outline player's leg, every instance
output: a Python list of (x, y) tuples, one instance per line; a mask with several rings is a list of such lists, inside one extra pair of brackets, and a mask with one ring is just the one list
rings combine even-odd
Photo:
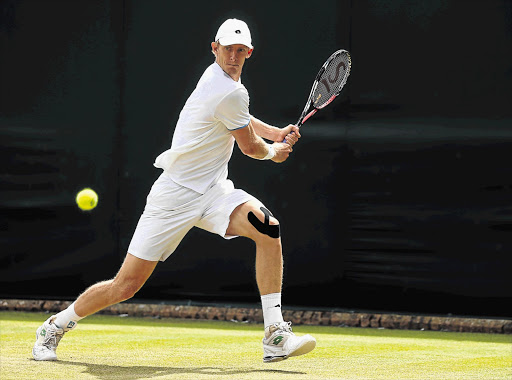
[[(264, 317), (266, 325), (283, 321), (281, 313), (280, 300), (283, 270), (283, 262), (279, 227), (279, 223), (263, 205), (259, 200), (239, 189), (235, 189), (231, 181), (227, 180), (218, 183), (207, 192), (204, 197), (204, 210), (201, 218), (195, 226), (229, 239), (234, 237), (241, 236), (249, 238), (256, 242), (256, 279), (264, 307)], [(268, 309), (264, 306), (268, 303)]]
[(265, 336), (263, 340), (264, 354), (264, 362), (274, 362), (283, 360), (289, 357), (306, 354), (315, 348), (316, 340), (310, 335), (298, 337), (293, 334), (290, 322), (284, 322), (281, 310), (281, 294), (283, 271), (283, 263), (279, 221), (273, 217), (269, 210), (263, 207), (260, 202), (253, 200), (238, 206), (232, 213), (226, 235), (243, 236), (248, 237), (256, 243), (256, 278), (261, 297), (265, 329)]
[(97, 283), (89, 288), (77, 298), (74, 307), (76, 314), (83, 318), (103, 309), (111, 305), (119, 303), (133, 297), (137, 291), (141, 288), (153, 272), (158, 262), (154, 261), (143, 260), (128, 253), (118, 273), (113, 279)]
[(283, 277), (283, 261), (279, 222), (258, 200), (252, 200), (238, 206), (231, 214), (229, 225), (226, 232), (228, 235), (241, 236), (247, 237), (255, 242), (256, 247), (255, 268), (257, 285), (260, 292), (265, 328), (283, 322), (281, 307), (281, 292)]
[(279, 222), (259, 201), (242, 190), (235, 189), (231, 181), (226, 180), (212, 187), (204, 196), (204, 210), (201, 218), (195, 226), (229, 239), (234, 237), (243, 236), (252, 239), (256, 244), (256, 278), (262, 302), (265, 330), (265, 338), (263, 339), (264, 357), (264, 362), (270, 362), (282, 360), (291, 356), (302, 355), (312, 350), (316, 344), (316, 340), (309, 335), (298, 337), (293, 334), (289, 323), (283, 321), (281, 310), (281, 291), (283, 272), (283, 262)]
[(65, 310), (57, 314), (54, 322), (56, 326), (65, 329), (71, 329), (78, 321), (107, 307), (121, 302), (133, 297), (138, 290), (143, 286), (154, 270), (159, 261), (150, 261), (141, 259), (128, 253), (117, 275), (112, 279), (94, 284), (83, 292), (73, 304)]
[(33, 348), (33, 355), (35, 360), (57, 360), (56, 349), (64, 333), (73, 329), (79, 320), (109, 306), (123, 301), (132, 297), (144, 284), (154, 270), (158, 261), (150, 261), (140, 259), (128, 253), (123, 264), (114, 279), (106, 281), (100, 282), (90, 287), (78, 297), (76, 301), (66, 309), (55, 315), (50, 317), (36, 332), (36, 342)]
[[(249, 238), (255, 242), (256, 246), (256, 257), (255, 262), (256, 276), (256, 280), (261, 296), (276, 293), (281, 293), (283, 273), (283, 262), (281, 240), (279, 234), (279, 221), (270, 214), (266, 217), (260, 202), (253, 200), (238, 206), (231, 214), (228, 228), (225, 234), (235, 236), (243, 236)], [(267, 230), (274, 231), (272, 236), (268, 234)], [(253, 223), (257, 225), (264, 232), (260, 232)]]

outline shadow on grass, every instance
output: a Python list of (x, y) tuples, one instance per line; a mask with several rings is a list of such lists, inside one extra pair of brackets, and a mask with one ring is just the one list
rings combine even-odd
[(169, 375), (174, 375), (187, 374), (228, 376), (235, 378), (237, 375), (255, 373), (253, 374), (277, 374), (306, 375), (306, 372), (291, 371), (272, 369), (229, 369), (217, 367), (168, 367), (146, 366), (122, 366), (99, 364), (93, 364), (80, 362), (66, 361), (58, 360), (59, 364), (74, 366), (85, 367), (86, 369), (84, 373), (97, 377), (99, 379), (106, 379), (119, 378), (125, 380), (131, 380), (153, 378)]

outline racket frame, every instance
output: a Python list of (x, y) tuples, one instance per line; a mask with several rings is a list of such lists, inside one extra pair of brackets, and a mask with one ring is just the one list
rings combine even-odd
[[(319, 110), (325, 107), (333, 101), (340, 93), (345, 84), (350, 73), (351, 65), (351, 60), (349, 52), (345, 50), (341, 49), (332, 54), (326, 61), (322, 66), (316, 76), (307, 101), (303, 111), (296, 125), (300, 127), (312, 116)], [(308, 113), (309, 110), (312, 104), (313, 99), (312, 99), (318, 85), (321, 77), (325, 71), (327, 67), (334, 58), (343, 53), (348, 54), (349, 58), (349, 64), (345, 76), (343, 80), (338, 86), (335, 92), (327, 101), (323, 103), (319, 106), (313, 106), (313, 110)]]

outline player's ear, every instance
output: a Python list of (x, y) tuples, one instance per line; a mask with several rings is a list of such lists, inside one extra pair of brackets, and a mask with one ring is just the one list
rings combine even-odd
[(247, 54), (247, 57), (245, 58), (250, 58), (252, 54), (254, 49), (250, 49)]
[(218, 48), (218, 43), (216, 42), (212, 42), (211, 45), (212, 53), (216, 56)]

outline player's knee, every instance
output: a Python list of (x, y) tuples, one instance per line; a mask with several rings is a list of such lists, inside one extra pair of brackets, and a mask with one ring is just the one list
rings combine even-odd
[(141, 287), (141, 286), (142, 285), (135, 281), (126, 281), (122, 283), (119, 283), (115, 286), (114, 291), (117, 296), (119, 299), (119, 301), (124, 301), (129, 299), (133, 297), (138, 291)]
[(255, 210), (255, 212), (251, 211), (248, 214), (248, 219), (250, 223), (256, 231), (255, 236), (276, 239), (280, 238), (280, 224), (278, 220), (273, 216), (269, 210), (264, 207), (260, 207), (258, 211)]
[(124, 301), (130, 299), (137, 293), (138, 289), (134, 287), (130, 286), (125, 286), (121, 288), (119, 293), (118, 294), (120, 299)]

